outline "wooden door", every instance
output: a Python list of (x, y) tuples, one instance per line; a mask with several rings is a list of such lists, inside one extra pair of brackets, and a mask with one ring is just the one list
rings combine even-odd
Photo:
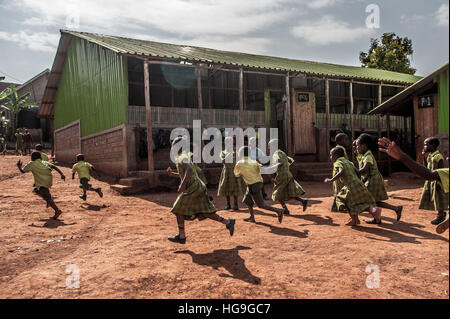
[(293, 130), (293, 134), (294, 154), (316, 154), (316, 141), (314, 124), (315, 118), (315, 93), (293, 90), (292, 99), (293, 99), (292, 108)]
[(422, 152), (424, 145), (424, 141), (426, 138), (435, 136), (438, 132), (438, 103), (437, 94), (433, 94), (433, 107), (419, 108), (419, 101), (420, 97), (415, 96), (413, 100), (414, 108), (414, 116), (415, 136), (416, 158), (418, 161), (422, 163)]

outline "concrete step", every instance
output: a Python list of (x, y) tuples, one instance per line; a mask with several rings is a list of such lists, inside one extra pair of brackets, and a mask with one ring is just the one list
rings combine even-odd
[(119, 184), (122, 185), (133, 187), (149, 186), (148, 185), (148, 179), (144, 177), (131, 177), (127, 178), (123, 178), (119, 180)]
[(117, 192), (121, 195), (127, 195), (131, 194), (132, 187), (118, 184), (115, 184), (110, 186), (111, 189)]

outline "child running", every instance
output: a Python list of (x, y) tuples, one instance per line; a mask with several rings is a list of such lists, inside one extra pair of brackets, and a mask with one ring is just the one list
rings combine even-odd
[[(349, 160), (346, 149), (349, 143), (349, 139), (347, 134), (343, 133), (340, 133), (336, 135), (335, 139), (337, 146), (335, 147), (343, 149), (344, 153), (344, 158)], [(338, 194), (343, 185), (340, 184), (339, 180), (337, 180), (337, 181), (333, 183), (333, 189), (334, 197), (332, 206), (331, 211), (334, 212), (338, 212), (335, 195)]]
[[(393, 158), (400, 161), (408, 167), (412, 172), (428, 181), (437, 181), (441, 182), (444, 191), (448, 197), (449, 187), (449, 168), (440, 168), (433, 170), (431, 170), (415, 161), (406, 154), (393, 142), (386, 138), (378, 139), (379, 150), (387, 154)], [(449, 219), (447, 215), (446, 220), (439, 224), (436, 228), (436, 232), (440, 234), (446, 231), (449, 227)], [(447, 161), (449, 160), (447, 157)]]
[[(179, 232), (176, 236), (168, 237), (168, 240), (176, 243), (185, 244), (186, 240), (185, 227), (185, 220), (194, 220), (197, 218), (201, 220), (208, 218), (224, 224), (232, 236), (234, 232), (235, 223), (235, 219), (226, 219), (216, 214), (216, 209), (214, 205), (209, 199), (206, 190), (205, 184), (201, 181), (193, 167), (190, 155), (183, 152), (181, 147), (176, 160), (177, 173), (173, 172), (170, 166), (167, 170), (169, 175), (175, 177), (179, 177), (181, 181), (178, 190), (179, 194), (171, 210), (172, 213), (176, 215)], [(184, 138), (178, 136), (172, 143), (172, 148)]]
[[(364, 133), (357, 140), (357, 149), (361, 157), (358, 162), (359, 164), (359, 168), (358, 172), (360, 175), (363, 182), (372, 196), (373, 196), (378, 207), (385, 208), (394, 211), (397, 217), (397, 221), (400, 221), (403, 208), (403, 206), (394, 206), (382, 201), (389, 199), (385, 186), (384, 180), (378, 169), (376, 160), (370, 149), (371, 149), (374, 143), (374, 139), (368, 134)], [(372, 224), (376, 224), (378, 221), (374, 219), (366, 223)]]
[(90, 170), (96, 172), (95, 167), (89, 163), (84, 161), (85, 158), (83, 154), (79, 154), (75, 157), (77, 158), (77, 163), (73, 165), (72, 170), (72, 179), (76, 178), (75, 177), (75, 173), (77, 173), (80, 180), (80, 186), (83, 190), (83, 195), (78, 196), (86, 202), (87, 196), (87, 191), (93, 191), (97, 192), (100, 197), (103, 197), (103, 194), (101, 188), (92, 188), (92, 184), (89, 184), (90, 178)]
[[(250, 217), (249, 217), (244, 220), (255, 223), (253, 207), (255, 203), (260, 208), (268, 210), (277, 213), (279, 222), (281, 223), (283, 218), (283, 210), (265, 204), (262, 194), (263, 180), (260, 170), (261, 164), (256, 161), (249, 158), (249, 146), (243, 146), (239, 152), (243, 155), (243, 159), (238, 161), (234, 169), (234, 173), (237, 178), (242, 176), (247, 186), (246, 192), (243, 201), (249, 208)], [(276, 169), (280, 164), (280, 162), (269, 168)]]
[(226, 196), (227, 204), (224, 210), (231, 210), (231, 197), (235, 198), (234, 199), (234, 204), (233, 209), (238, 211), (238, 196), (244, 195), (246, 187), (242, 177), (237, 178), (233, 172), (236, 162), (235, 146), (233, 137), (225, 137), (225, 145), (233, 143), (233, 152), (222, 151), (221, 156), (223, 163), (223, 168), (221, 173), (217, 196)]
[(45, 161), (49, 161), (49, 159), (48, 155), (44, 152), (43, 153), (43, 148), (41, 144), (37, 144), (35, 147), (36, 151), (38, 151), (41, 155), (42, 160)]
[(337, 206), (339, 211), (343, 212), (345, 211), (349, 213), (351, 219), (345, 224), (348, 226), (355, 226), (361, 223), (357, 215), (364, 211), (368, 211), (373, 216), (377, 222), (377, 224), (381, 224), (381, 209), (377, 207), (374, 199), (357, 175), (356, 169), (352, 162), (346, 159), (342, 148), (335, 148), (330, 151), (330, 158), (333, 163), (335, 173), (332, 179), (328, 178), (323, 181), (326, 183), (334, 182), (339, 180), (343, 186), (340, 190), (336, 197)]
[[(436, 225), (442, 223), (445, 219), (446, 215), (445, 211), (449, 209), (449, 196), (444, 192), (441, 181), (427, 181), (425, 182), (420, 202), (419, 209), (436, 211), (438, 212), (435, 218), (431, 222), (431, 224)], [(423, 154), (428, 154), (426, 160), (427, 168), (432, 171), (438, 169), (444, 168), (444, 158), (438, 149), (440, 142), (438, 138), (430, 137), (424, 140), (424, 145)]]
[[(307, 208), (308, 200), (301, 197), (305, 192), (303, 189), (295, 179), (289, 169), (290, 165), (294, 163), (293, 159), (285, 154), (282, 150), (278, 149), (273, 155), (273, 161), (280, 163), (277, 169), (275, 179), (272, 179), (274, 186), (272, 194), (272, 201), (279, 201), (284, 209), (284, 214), (289, 215), (290, 213), (285, 203), (285, 201), (292, 199), (298, 200), (302, 203), (304, 212)], [(274, 140), (271, 140), (271, 144), (278, 141)]]
[(62, 213), (62, 212), (56, 205), (52, 198), (50, 193), (50, 189), (52, 185), (52, 169), (56, 170), (60, 175), (61, 179), (65, 180), (65, 177), (61, 170), (54, 165), (46, 161), (42, 161), (40, 153), (35, 151), (31, 155), (31, 161), (22, 168), (22, 163), (20, 160), (17, 162), (17, 166), (21, 173), (32, 172), (34, 179), (34, 183), (37, 190), (37, 194), (43, 198), (47, 202), (47, 207), (51, 207), (54, 209), (55, 213), (52, 219), (56, 220)]
[(197, 174), (197, 175), (204, 184), (205, 184), (206, 188), (206, 192), (210, 201), (213, 201), (213, 197), (209, 195), (207, 187), (208, 183), (203, 171), (199, 166), (197, 163), (195, 163), (193, 159), (195, 151), (196, 150), (198, 149), (198, 145), (196, 143), (192, 143), (191, 146), (192, 152), (189, 152), (189, 155), (193, 170), (195, 170)]

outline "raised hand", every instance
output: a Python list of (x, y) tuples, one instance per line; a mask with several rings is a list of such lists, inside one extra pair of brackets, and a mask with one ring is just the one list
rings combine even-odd
[(385, 137), (378, 139), (379, 150), (387, 154), (393, 158), (399, 160), (401, 160), (403, 153), (403, 151), (397, 146), (395, 142), (392, 141)]

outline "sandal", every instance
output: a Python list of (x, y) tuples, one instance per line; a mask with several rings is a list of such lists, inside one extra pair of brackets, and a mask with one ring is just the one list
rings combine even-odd
[(247, 217), (249, 218), (245, 218), (244, 221), (249, 222), (255, 223), (255, 221), (254, 217)]
[(376, 224), (378, 225), (382, 223), (381, 220), (377, 222), (378, 221), (374, 218), (371, 220), (366, 220), (366, 223), (369, 224)]

